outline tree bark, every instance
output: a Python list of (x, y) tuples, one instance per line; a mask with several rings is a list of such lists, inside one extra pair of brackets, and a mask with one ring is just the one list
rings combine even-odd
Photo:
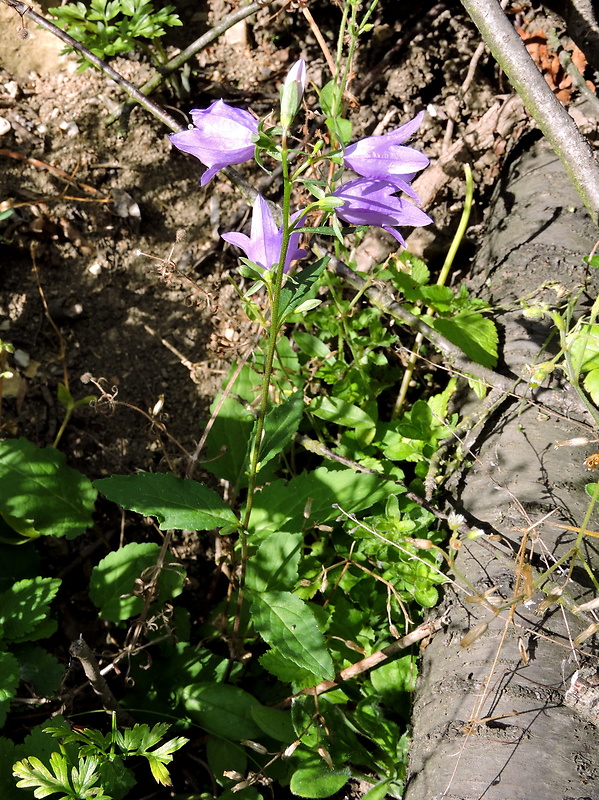
[[(555, 447), (555, 442), (582, 436), (594, 438), (588, 419), (566, 386), (535, 391), (537, 401), (550, 393), (552, 400), (562, 399), (563, 416), (540, 414), (538, 408), (521, 400), (506, 398), (479, 438), (478, 450), (467, 457), (469, 465), (449, 489), (455, 508), (466, 516), (469, 525), (482, 528), (487, 536), (464, 542), (456, 557), (456, 570), (475, 590), (448, 590), (441, 612), (449, 611), (452, 620), (445, 633), (438, 634), (424, 651), (413, 712), (413, 742), (406, 800), (588, 800), (599, 800), (599, 697), (596, 706), (570, 708), (563, 702), (573, 677), (578, 679), (575, 689), (594, 683), (599, 661), (592, 636), (577, 648), (571, 641), (597, 618), (594, 611), (572, 614), (568, 609), (597, 595), (579, 558), (568, 581), (569, 558), (552, 577), (552, 584), (565, 587), (560, 602), (542, 605), (546, 593), (539, 591), (526, 598), (530, 562), (533, 580), (571, 549), (578, 534), (551, 523), (580, 527), (589, 503), (584, 484), (597, 479), (585, 470), (584, 457), (599, 450), (599, 443), (585, 448)], [(550, 283), (572, 289), (583, 284), (588, 269), (582, 260), (599, 236), (557, 159), (544, 141), (536, 141), (512, 161), (493, 201), (484, 244), (475, 261), (473, 284), (498, 310), (497, 321), (503, 334), (504, 369), (519, 376), (526, 364), (547, 360), (547, 352), (540, 354), (550, 327), (548, 321), (533, 322), (522, 315), (518, 301)], [(586, 535), (580, 550), (591, 569), (599, 568), (599, 539)], [(595, 274), (580, 300), (588, 305), (598, 295)], [(459, 644), (468, 631), (481, 633), (467, 648)], [(555, 304), (555, 288), (545, 288), (538, 296)], [(586, 528), (599, 531), (599, 519), (595, 510)], [(574, 707), (575, 693), (570, 692), (567, 700)], [(545, 523), (539, 523), (548, 512), (555, 512)], [(490, 602), (479, 602), (486, 591)], [(522, 598), (509, 606), (515, 594)]]

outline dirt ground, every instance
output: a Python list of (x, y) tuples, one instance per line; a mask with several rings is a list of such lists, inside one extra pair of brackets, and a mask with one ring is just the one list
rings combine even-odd
[[(170, 468), (177, 473), (182, 456), (194, 449), (209, 417), (209, 407), (233, 359), (246, 348), (254, 332), (239, 306), (232, 281), (244, 287), (237, 270), (237, 254), (222, 242), (221, 231), (242, 229), (248, 218), (247, 204), (222, 174), (200, 189), (200, 163), (171, 148), (166, 128), (141, 108), (134, 109), (126, 135), (105, 121), (124, 98), (122, 90), (97, 70), (78, 71), (74, 56), (60, 56), (61, 46), (52, 35), (29, 24), (29, 38), (19, 39), (20, 17), (0, 1), (0, 211), (15, 209), (0, 225), (0, 338), (15, 346), (6, 366), (15, 376), (4, 382), (1, 400), (0, 437), (25, 436), (40, 446), (52, 444), (64, 415), (56, 396), (59, 382), (67, 382), (75, 400), (98, 391), (80, 378), (91, 375), (119, 402), (77, 409), (59, 445), (72, 465), (91, 477)], [(431, 166), (416, 188), (435, 224), (412, 233), (407, 246), (435, 269), (441, 263), (461, 214), (464, 189), (462, 162), (469, 159), (474, 169), (477, 207), (453, 280), (464, 281), (482, 229), (485, 208), (500, 176), (503, 159), (531, 123), (487, 51), (476, 53), (480, 36), (458, 2), (414, 4), (403, 0), (381, 0), (374, 16), (374, 29), (358, 49), (350, 116), (356, 137), (390, 131), (426, 108), (426, 118), (413, 143), (431, 157)], [(264, 116), (277, 105), (279, 83), (298, 56), (307, 59), (310, 80), (319, 87), (329, 79), (322, 51), (301, 7), (276, 0), (192, 59), (189, 97), (179, 98), (166, 86), (153, 97), (185, 125), (191, 108), (203, 108), (219, 97)], [(164, 41), (170, 53), (184, 47), (237, 6), (237, 2), (173, 0), (185, 25), (169, 31)], [(365, 271), (395, 249), (395, 240), (377, 228), (355, 251), (356, 265)], [(314, 0), (309, 9), (332, 51), (340, 12), (333, 2)], [(154, 70), (140, 53), (112, 60), (112, 66), (135, 85), (141, 85)], [(525, 5), (514, 20), (527, 31), (547, 30), (560, 21)], [(550, 76), (566, 103), (577, 98), (549, 53), (541, 54)], [(279, 184), (246, 164), (239, 169), (250, 182), (266, 181), (268, 199), (279, 200)], [(172, 258), (187, 279), (169, 281), (160, 276), (160, 259)], [(581, 111), (573, 109), (585, 133), (597, 136)], [(314, 88), (305, 94), (308, 107), (318, 113)]]

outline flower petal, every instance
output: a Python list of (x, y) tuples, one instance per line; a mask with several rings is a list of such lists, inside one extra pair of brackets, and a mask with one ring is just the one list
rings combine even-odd
[(201, 185), (205, 185), (220, 169), (227, 166), (244, 162), (252, 158), (255, 148), (253, 137), (258, 133), (258, 123), (248, 111), (229, 106), (221, 100), (217, 100), (206, 109), (194, 109), (190, 112), (196, 127), (171, 135), (171, 141), (175, 147), (196, 157), (209, 168), (201, 178)]

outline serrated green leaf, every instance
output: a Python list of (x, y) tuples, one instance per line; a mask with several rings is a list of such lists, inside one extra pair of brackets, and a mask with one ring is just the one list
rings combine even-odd
[[(142, 578), (148, 580), (153, 576), (143, 576), (144, 572), (155, 566), (161, 549), (157, 543), (129, 543), (118, 550), (108, 554), (92, 571), (89, 593), (92, 600), (100, 609), (100, 616), (116, 623), (130, 618), (141, 612), (145, 598), (133, 594), (136, 580)], [(184, 578), (182, 572), (170, 565), (173, 559), (167, 555), (165, 564), (160, 571), (158, 578), (159, 599), (163, 603), (181, 594)]]
[(296, 274), (288, 278), (286, 283), (281, 290), (279, 313), (279, 318), (281, 322), (293, 313), (304, 301), (312, 291), (316, 292), (316, 285), (318, 280), (328, 264), (329, 257), (325, 257), (306, 267)]
[(303, 537), (301, 533), (284, 533), (276, 531), (271, 534), (261, 543), (256, 552), (248, 561), (246, 575), (246, 586), (251, 590), (258, 593), (273, 590), (292, 590), (298, 577), (298, 565), (302, 553)]
[(427, 284), (430, 279), (430, 271), (426, 263), (405, 249), (398, 255), (397, 262), (404, 265), (410, 277), (418, 284), (422, 285)]
[(84, 532), (92, 523), (92, 513), (97, 493), (88, 478), (67, 466), (64, 454), (52, 447), (41, 449), (25, 439), (0, 441), (0, 512), (5, 519), (13, 518), (25, 521), (37, 535), (65, 536), (70, 539)]
[(494, 322), (477, 313), (466, 312), (457, 314), (450, 319), (434, 318), (433, 327), (462, 350), (470, 359), (488, 368), (494, 368), (497, 362), (497, 352), (498, 338), (497, 329)]
[(258, 700), (240, 688), (227, 684), (202, 682), (186, 686), (181, 695), (183, 706), (191, 719), (203, 727), (206, 731), (233, 741), (248, 739), (252, 740), (260, 736), (260, 729), (254, 720), (251, 712), (260, 705)]
[(148, 761), (154, 780), (161, 785), (168, 786), (173, 785), (167, 768), (161, 760), (156, 758), (151, 754), (148, 753), (144, 755)]
[(46, 622), (49, 612), (49, 606), (62, 582), (58, 579), (36, 577), (32, 579), (26, 579), (16, 582), (7, 590), (0, 595), (0, 622), (4, 630), (4, 638), (9, 641), (20, 642), (41, 638), (39, 634), (39, 626)]
[(238, 524), (237, 517), (220, 496), (213, 490), (195, 481), (176, 477), (172, 474), (150, 473), (142, 473), (128, 476), (117, 476), (96, 480), (93, 485), (109, 499), (118, 503), (126, 509), (157, 518), (161, 529), (209, 530)]
[(284, 657), (278, 650), (270, 650), (260, 656), (259, 660), (262, 667), (284, 683), (288, 683), (292, 685), (294, 693), (314, 686), (315, 682), (313, 673), (309, 670), (303, 669), (289, 659)]
[(303, 391), (299, 390), (293, 394), (282, 403), (271, 410), (266, 416), (264, 424), (264, 434), (260, 448), (260, 469), (273, 458), (281, 453), (289, 446), (299, 427), (302, 417), (304, 404), (303, 399)]
[(398, 490), (396, 482), (383, 480), (377, 476), (366, 473), (357, 473), (352, 470), (331, 470), (321, 467), (309, 473), (304, 473), (286, 483), (282, 480), (274, 481), (256, 493), (249, 526), (250, 531), (297, 531), (314, 524), (329, 521), (336, 518), (340, 512), (332, 505), (337, 504), (348, 513), (354, 513), (368, 508)]
[(15, 696), (20, 678), (18, 661), (11, 653), (5, 652), (0, 652), (0, 728), (4, 725), (11, 699)]
[(12, 650), (19, 663), (20, 676), (21, 680), (33, 686), (39, 695), (45, 697), (51, 697), (60, 687), (65, 670), (63, 665), (52, 655), (41, 647), (29, 644), (14, 645)]
[(335, 674), (332, 661), (323, 636), (319, 629), (310, 606), (293, 593), (280, 591), (271, 591), (251, 595), (252, 601), (251, 612), (252, 620), (257, 631), (268, 644), (302, 669), (311, 672), (316, 684), (325, 679), (333, 680)]
[(449, 287), (435, 285), (421, 286), (420, 289), (422, 299), (439, 311), (448, 311), (451, 307), (452, 302), (454, 297), (453, 292)]

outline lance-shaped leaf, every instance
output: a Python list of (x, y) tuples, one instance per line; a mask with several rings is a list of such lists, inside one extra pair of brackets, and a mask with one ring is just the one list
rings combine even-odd
[(314, 263), (306, 267), (295, 275), (289, 278), (281, 291), (279, 313), (279, 318), (282, 322), (301, 305), (315, 287), (317, 281), (324, 270), (329, 260), (329, 257), (323, 257)]
[(95, 481), (93, 485), (109, 499), (120, 504), (123, 508), (157, 518), (160, 529), (208, 530), (238, 524), (238, 520), (233, 512), (215, 491), (195, 481), (179, 478), (171, 474), (142, 473), (128, 476), (116, 476)]
[(310, 672), (314, 677), (314, 685), (326, 679), (332, 680), (335, 674), (331, 657), (326, 647), (325, 640), (318, 627), (310, 607), (295, 594), (282, 591), (271, 591), (252, 596), (251, 618), (257, 631), (268, 644), (303, 670)]
[(282, 480), (274, 481), (256, 494), (249, 525), (250, 531), (259, 532), (270, 530), (298, 531), (308, 526), (334, 519), (340, 514), (336, 504), (349, 514), (366, 509), (390, 495), (399, 491), (396, 482), (382, 479), (376, 475), (365, 473), (357, 473), (352, 470), (331, 470), (321, 467), (309, 473), (303, 473), (286, 483)]
[(288, 447), (298, 429), (303, 414), (303, 394), (301, 390), (291, 395), (288, 399), (281, 404), (274, 407), (266, 416), (264, 426), (264, 436), (261, 443), (260, 454), (260, 469), (269, 461)]

